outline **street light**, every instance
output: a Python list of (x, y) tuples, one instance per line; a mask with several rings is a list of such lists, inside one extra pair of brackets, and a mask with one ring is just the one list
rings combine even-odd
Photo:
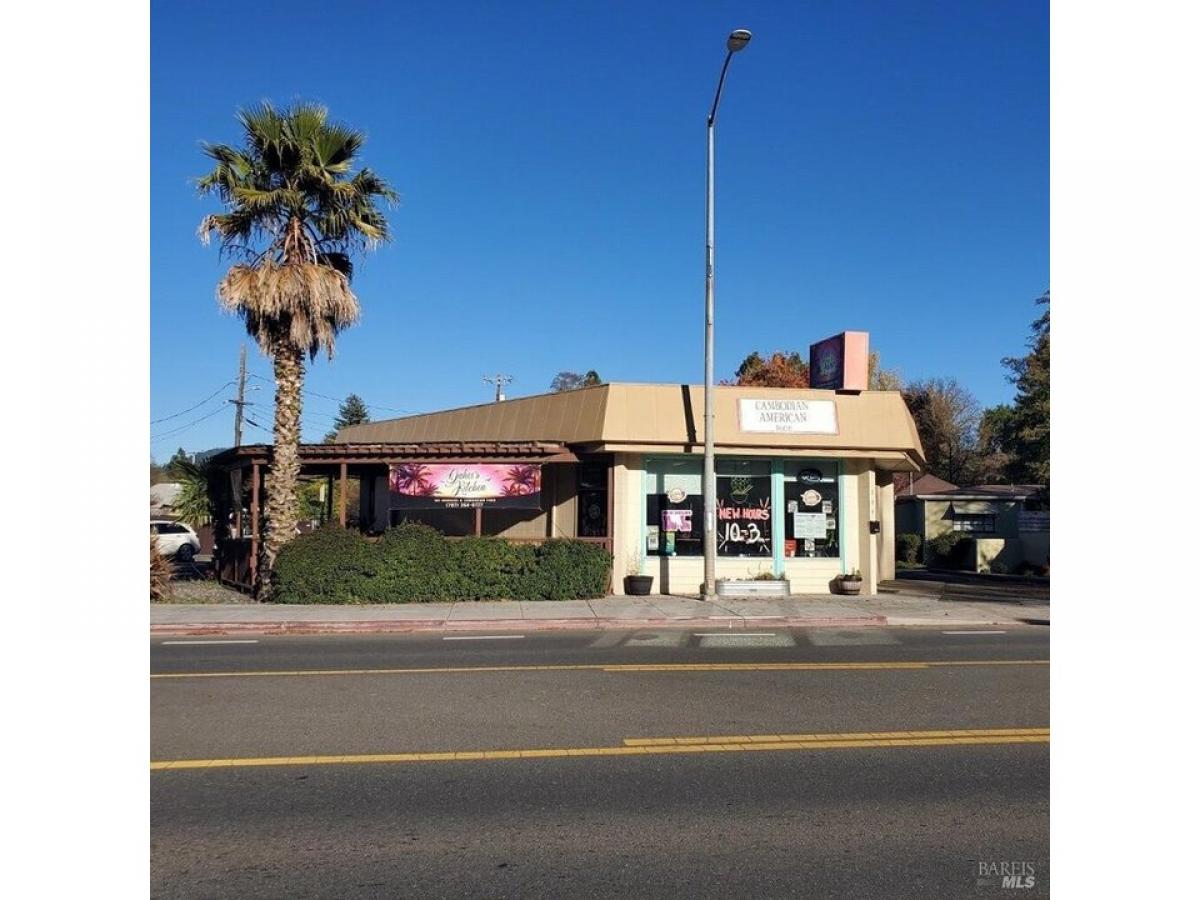
[(725, 78), (733, 54), (743, 49), (751, 39), (751, 31), (737, 28), (727, 38), (727, 51), (707, 123), (706, 240), (705, 312), (704, 452), (703, 471), (704, 537), (704, 574), (703, 599), (712, 600), (715, 596), (715, 566), (717, 545), (716, 530), (716, 487), (714, 441), (713, 385), (714, 259), (714, 124)]

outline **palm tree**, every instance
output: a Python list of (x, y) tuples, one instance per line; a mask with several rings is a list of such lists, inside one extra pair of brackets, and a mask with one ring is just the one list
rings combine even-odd
[(298, 453), (305, 355), (312, 361), (323, 348), (332, 359), (337, 333), (357, 321), (360, 304), (350, 288), (351, 256), (389, 239), (388, 224), (377, 203), (398, 200), (396, 193), (369, 168), (351, 169), (366, 137), (358, 130), (328, 121), (325, 107), (301, 102), (283, 111), (267, 103), (237, 113), (245, 138), (242, 148), (221, 144), (204, 144), (204, 152), (216, 166), (197, 181), (201, 195), (217, 195), (225, 210), (202, 219), (198, 234), (206, 244), (215, 233), (223, 251), (244, 260), (232, 266), (217, 287), (221, 307), (238, 314), (264, 353), (272, 358), (276, 383), (273, 458), (267, 489), (267, 527), (261, 571), (269, 573), (280, 548), (294, 535), (298, 516), (296, 492), (300, 467)]

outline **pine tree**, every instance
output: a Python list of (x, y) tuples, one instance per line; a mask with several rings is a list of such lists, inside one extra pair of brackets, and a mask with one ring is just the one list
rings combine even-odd
[(330, 443), (336, 440), (337, 434), (340, 430), (349, 426), (367, 423), (371, 421), (368, 409), (361, 397), (352, 393), (340, 405), (333, 429), (325, 435), (324, 442)]
[(1011, 371), (1010, 380), (1017, 386), (1017, 394), (1013, 406), (1013, 452), (1017, 461), (1014, 470), (1015, 480), (1049, 486), (1050, 444), (1050, 294), (1048, 290), (1035, 302), (1048, 308), (1032, 325), (1033, 335), (1029, 343), (1030, 351), (1025, 357), (1004, 359), (1004, 363)]

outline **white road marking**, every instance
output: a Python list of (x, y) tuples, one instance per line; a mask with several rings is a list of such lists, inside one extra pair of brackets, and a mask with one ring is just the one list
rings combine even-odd
[(1001, 634), (1006, 634), (1006, 630), (948, 630), (941, 633), (948, 635), (978, 635)]
[(812, 629), (806, 632), (805, 636), (810, 644), (817, 646), (877, 646), (896, 645), (901, 642), (894, 636), (881, 628), (871, 628), (869, 629)]
[(204, 645), (227, 644), (257, 644), (259, 640), (249, 639), (239, 639), (235, 640), (190, 640), (168, 641), (162, 641), (160, 645)]
[(525, 634), (506, 634), (502, 635), (474, 635), (452, 636), (443, 636), (443, 640), (448, 641), (473, 640), (488, 640), (511, 639), (521, 639), (525, 638)]
[(775, 632), (754, 633), (744, 632), (721, 632), (719, 633), (695, 633), (699, 637), (720, 637), (724, 638), (733, 637), (772, 637), (777, 636)]
[(737, 632), (732, 630), (727, 632), (704, 634), (698, 635), (701, 648), (728, 647), (795, 647), (795, 639), (791, 634), (774, 632)]

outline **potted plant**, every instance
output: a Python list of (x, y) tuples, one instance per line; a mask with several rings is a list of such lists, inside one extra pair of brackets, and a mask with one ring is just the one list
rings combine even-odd
[(862, 574), (856, 569), (851, 572), (840, 575), (837, 579), (840, 593), (850, 595), (858, 595), (862, 587)]
[(626, 575), (624, 579), (625, 595), (643, 596), (650, 595), (653, 583), (653, 576), (640, 574), (640, 563), (635, 557), (629, 563)]

